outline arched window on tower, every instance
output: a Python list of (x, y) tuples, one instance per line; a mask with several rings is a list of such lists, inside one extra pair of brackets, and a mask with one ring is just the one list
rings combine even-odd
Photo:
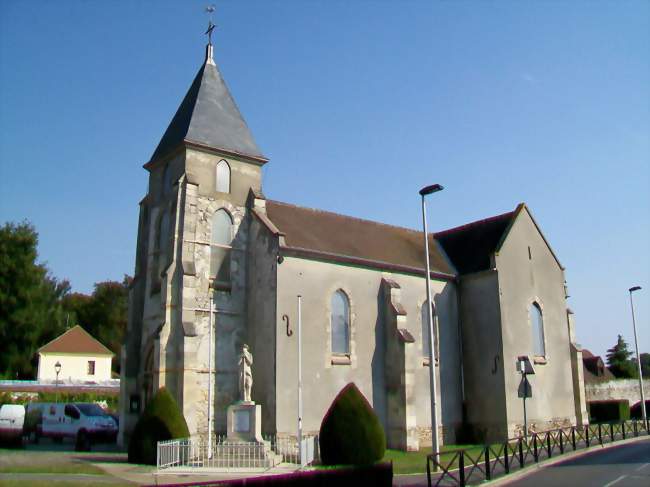
[(331, 350), (333, 354), (350, 355), (350, 306), (348, 297), (342, 290), (338, 290), (332, 295), (331, 302)]
[(230, 283), (230, 265), (233, 234), (233, 221), (231, 215), (223, 208), (216, 211), (212, 217), (211, 240), (211, 254), (210, 277), (218, 283)]
[[(425, 364), (429, 364), (429, 347), (430, 339), (427, 306), (429, 302), (425, 301), (422, 306), (421, 311), (421, 320), (422, 342), (422, 355)], [(434, 328), (434, 348), (436, 365), (439, 363), (439, 344), (437, 322), (435, 314), (435, 305), (431, 309), (433, 326)]]
[(224, 160), (220, 160), (216, 167), (216, 183), (215, 187), (217, 192), (230, 193), (230, 185), (231, 173), (229, 164)]
[(544, 333), (543, 316), (541, 308), (537, 302), (533, 302), (530, 307), (530, 320), (532, 327), (532, 342), (533, 354), (536, 356), (544, 357), (546, 355), (545, 350), (545, 340)]

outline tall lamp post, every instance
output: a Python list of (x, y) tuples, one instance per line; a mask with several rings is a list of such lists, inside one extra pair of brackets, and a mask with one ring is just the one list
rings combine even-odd
[(55, 402), (58, 403), (58, 385), (59, 379), (58, 379), (60, 371), (61, 371), (61, 365), (59, 361), (57, 361), (54, 366), (56, 375), (55, 388)]
[(641, 399), (641, 408), (643, 421), (647, 430), (648, 426), (646, 412), (643, 383), (643, 378), (642, 371), (638, 346), (637, 334), (636, 329), (634, 307), (632, 293), (636, 291), (641, 290), (641, 286), (634, 286), (629, 289), (630, 301), (632, 316), (634, 334), (635, 346), (639, 378), (639, 382)]
[(434, 344), (435, 342), (432, 311), (432, 304), (430, 284), (430, 265), (428, 236), (425, 197), (436, 192), (443, 190), (443, 186), (436, 184), (424, 187), (420, 191), (422, 208), (423, 228), (423, 232), (425, 251), (426, 272), (425, 276), (427, 299), (427, 314), (429, 338), (428, 345), (430, 385), (430, 398), (432, 438), (432, 446), (433, 454), (437, 456), (439, 452), (438, 423), (436, 405), (436, 374)]

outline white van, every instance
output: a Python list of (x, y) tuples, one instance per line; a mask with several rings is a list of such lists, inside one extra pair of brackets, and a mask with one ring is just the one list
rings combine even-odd
[(5, 442), (19, 442), (22, 440), (25, 415), (25, 407), (22, 405), (5, 404), (0, 407), (0, 441)]
[(29, 405), (28, 410), (40, 410), (42, 417), (40, 426), (37, 430), (39, 436), (50, 438), (56, 441), (61, 441), (66, 438), (75, 439), (77, 450), (88, 450), (93, 442), (114, 442), (117, 436), (118, 429), (115, 421), (101, 407), (93, 403), (33, 403)]

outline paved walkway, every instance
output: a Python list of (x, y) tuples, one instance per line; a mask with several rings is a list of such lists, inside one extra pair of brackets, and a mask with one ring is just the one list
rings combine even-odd
[(126, 481), (142, 485), (157, 485), (166, 484), (189, 483), (206, 481), (229, 480), (250, 477), (285, 474), (296, 471), (296, 466), (278, 466), (263, 472), (255, 471), (244, 471), (236, 473), (209, 472), (201, 473), (195, 473), (157, 472), (155, 468), (133, 465), (125, 463), (93, 463), (112, 477)]

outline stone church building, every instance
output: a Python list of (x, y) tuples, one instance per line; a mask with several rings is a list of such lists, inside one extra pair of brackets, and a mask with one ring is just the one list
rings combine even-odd
[(262, 191), (262, 167), (268, 162), (256, 144), (213, 59), (210, 43), (203, 63), (145, 169), (149, 172), (149, 188), (140, 205), (135, 274), (130, 294), (128, 330), (122, 353), (120, 440), (126, 443), (139, 415), (156, 390), (164, 386), (176, 397), (193, 435), (206, 435), (209, 410), (215, 432), (226, 431), (226, 408), (238, 399), (238, 355), (245, 342), (252, 353), (252, 399), (262, 407), (262, 428), (265, 433), (297, 435), (297, 296), (302, 295), (302, 319), (304, 430), (316, 432), (331, 401), (348, 382), (355, 382), (374, 408), (384, 426), (390, 448), (414, 449), (431, 442), (429, 368), (434, 365), (437, 375), (440, 434), (445, 442), (455, 442), (463, 431), (480, 441), (516, 435), (524, 424), (517, 358), (528, 355), (537, 373), (530, 377), (533, 396), (526, 401), (531, 430), (585, 421), (584, 396), (579, 396), (582, 360), (573, 338), (573, 325), (567, 305), (564, 269), (524, 203), (505, 214), (429, 235), (435, 334), (436, 364), (428, 363), (424, 247), (422, 232), (266, 199)]

